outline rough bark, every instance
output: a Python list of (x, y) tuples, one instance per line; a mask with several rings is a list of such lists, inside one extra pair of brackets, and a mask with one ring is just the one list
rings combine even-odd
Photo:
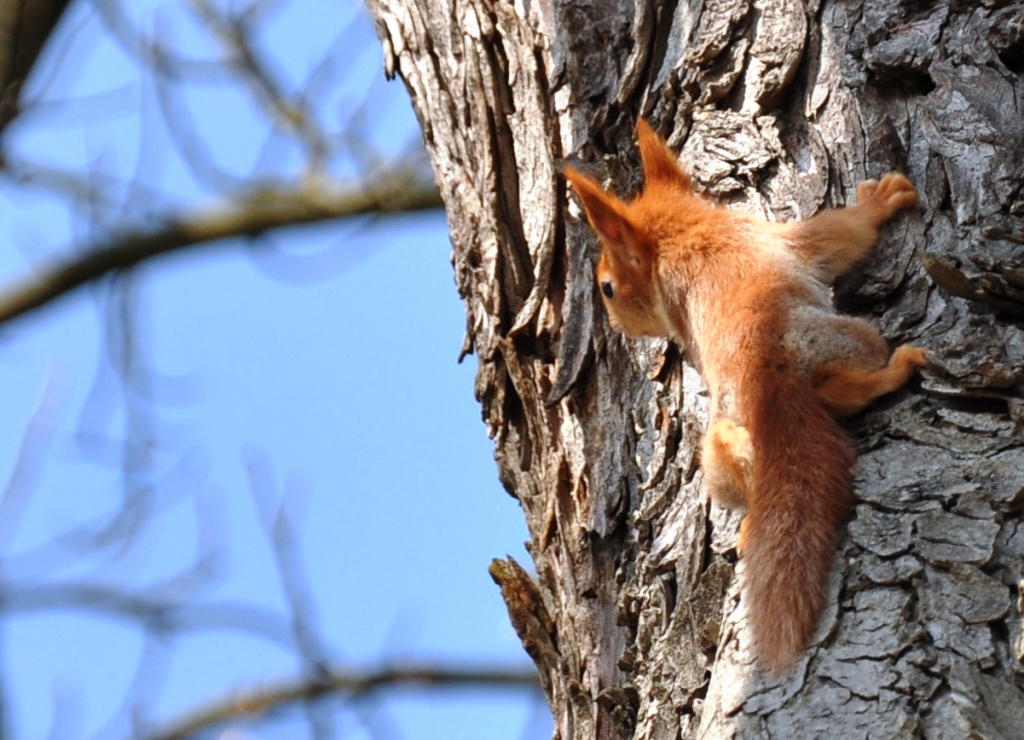
[[(537, 664), (554, 715), (556, 738), (837, 737), (1015, 738), (1024, 733), (1021, 607), (1024, 482), (1024, 335), (1015, 322), (1024, 312), (1024, 2), (892, 2), (884, 0), (685, 0), (658, 4), (561, 0), (508, 4), (494, 0), (371, 0), (389, 74), (399, 73), (410, 91), (447, 208), (457, 286), (467, 306), (466, 349), (479, 355), (478, 394), (504, 486), (520, 501), (529, 527), (536, 581), (511, 561), (493, 567), (524, 645)], [(698, 374), (664, 341), (626, 341), (610, 330), (594, 289), (595, 240), (569, 203), (555, 163), (564, 158), (605, 177), (624, 195), (639, 185), (633, 127), (642, 114), (681, 152), (698, 188), (724, 203), (786, 221), (853, 198), (855, 182), (900, 168), (920, 187), (923, 208), (893, 222), (869, 262), (837, 287), (836, 299), (846, 310), (873, 315), (889, 340), (932, 347), (936, 365), (918, 382), (849, 423), (859, 447), (854, 513), (837, 553), (826, 611), (814, 641), (792, 674), (773, 681), (752, 664), (735, 567), (736, 519), (706, 502), (695, 447), (706, 421), (706, 396)]]

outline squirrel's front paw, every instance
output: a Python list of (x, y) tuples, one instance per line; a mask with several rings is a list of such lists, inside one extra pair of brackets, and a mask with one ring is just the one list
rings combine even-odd
[(858, 205), (868, 208), (876, 212), (879, 223), (886, 221), (901, 209), (915, 207), (918, 203), (918, 195), (915, 187), (902, 173), (894, 172), (886, 175), (879, 181), (869, 180), (859, 183), (857, 187), (858, 197)]

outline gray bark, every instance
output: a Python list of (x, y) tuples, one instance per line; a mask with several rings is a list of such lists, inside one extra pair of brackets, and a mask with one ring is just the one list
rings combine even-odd
[[(1024, 335), (1016, 322), (1024, 310), (1024, 2), (796, 0), (710, 0), (659, 4), (554, 0), (508, 4), (491, 0), (371, 0), (389, 74), (399, 73), (409, 89), (447, 208), (457, 284), (467, 308), (466, 346), (480, 361), (476, 389), (503, 483), (520, 502), (529, 528), (536, 579), (508, 560), (492, 566), (524, 645), (538, 666), (560, 738), (1024, 737), (1021, 605), (1024, 483)], [(699, 189), (725, 204), (788, 221), (852, 199), (857, 181), (900, 168), (920, 189), (923, 207), (892, 222), (872, 258), (836, 288), (836, 301), (848, 311), (873, 315), (891, 343), (911, 342), (933, 348), (936, 362), (923, 378), (848, 424), (859, 446), (854, 513), (837, 551), (827, 608), (813, 643), (792, 674), (771, 680), (752, 663), (738, 583), (746, 576), (733, 548), (739, 519), (707, 503), (695, 449), (706, 420), (707, 399), (699, 376), (667, 341), (626, 341), (610, 330), (593, 281), (596, 241), (570, 202), (555, 165), (562, 158), (609, 179), (620, 195), (635, 191), (640, 176), (632, 129), (642, 114), (679, 150)]]

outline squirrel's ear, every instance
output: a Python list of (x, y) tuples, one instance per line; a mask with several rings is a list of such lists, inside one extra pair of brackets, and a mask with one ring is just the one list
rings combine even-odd
[(637, 132), (645, 179), (645, 183), (660, 182), (664, 184), (674, 184), (688, 191), (692, 188), (690, 178), (679, 166), (675, 154), (671, 151), (662, 137), (654, 131), (650, 125), (643, 119), (639, 119), (637, 125)]
[(563, 170), (563, 174), (576, 191), (583, 203), (588, 220), (595, 231), (609, 243), (620, 247), (631, 240), (632, 227), (625, 213), (624, 204), (613, 194), (606, 192), (596, 181), (567, 166)]

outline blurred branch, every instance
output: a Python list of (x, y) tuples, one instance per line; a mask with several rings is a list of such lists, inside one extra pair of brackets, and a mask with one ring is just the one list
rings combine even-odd
[[(301, 476), (293, 474), (286, 477), (282, 495), (278, 501), (277, 484), (269, 456), (265, 451), (252, 447), (243, 454), (254, 501), (265, 531), (271, 544), (279, 575), (290, 610), (296, 651), (302, 662), (303, 679), (307, 681), (323, 681), (329, 674), (330, 663), (326, 642), (320, 633), (311, 591), (296, 529), (297, 512), (308, 498), (309, 488), (300, 482)], [(336, 735), (330, 715), (321, 704), (306, 703), (304, 709), (313, 740), (325, 740)]]
[[(122, 193), (130, 187), (145, 187), (139, 183), (129, 183), (101, 171), (90, 171), (79, 173), (38, 162), (28, 161), (16, 156), (7, 156), (3, 162), (5, 179), (26, 190), (31, 189), (40, 190), (63, 199), (80, 212), (96, 206), (112, 211), (122, 203)], [(154, 188), (147, 188), (144, 193), (153, 200), (167, 199), (167, 194)]]
[(0, 133), (20, 112), (19, 96), (24, 83), (36, 61), (41, 50), (52, 33), (70, 0), (0, 0)]
[(326, 136), (318, 128), (312, 112), (301, 98), (295, 101), (290, 101), (282, 86), (268, 67), (266, 55), (259, 54), (254, 50), (250, 30), (251, 18), (244, 16), (232, 19), (221, 16), (210, 0), (192, 0), (191, 5), (227, 48), (232, 64), (255, 92), (258, 99), (273, 117), (286, 127), (294, 130), (306, 147), (311, 171), (319, 171), (325, 162), (328, 151)]
[(0, 290), (0, 325), (34, 310), (73, 290), (112, 272), (128, 269), (144, 261), (163, 254), (231, 237), (253, 237), (269, 230), (358, 215), (409, 212), (440, 208), (443, 204), (436, 187), (424, 185), (416, 175), (403, 169), (379, 176), (374, 185), (330, 187), (318, 182), (293, 190), (264, 189), (251, 193), (220, 209), (202, 212), (168, 221), (161, 230), (142, 232), (131, 232), (114, 237), (108, 245), (89, 250), (43, 270), (31, 280)]
[(128, 55), (138, 61), (142, 67), (180, 82), (188, 80), (210, 82), (218, 80), (224, 81), (230, 78), (231, 72), (218, 60), (197, 59), (176, 54), (159, 41), (160, 32), (149, 35), (143, 33), (132, 24), (119, 0), (92, 0), (92, 6), (98, 14), (99, 18), (114, 39)]
[(262, 715), (296, 703), (313, 701), (334, 695), (355, 699), (380, 690), (404, 687), (423, 689), (449, 689), (468, 688), (541, 690), (535, 670), (478, 670), (407, 666), (366, 672), (348, 671), (331, 671), (319, 679), (285, 683), (236, 693), (202, 708), (179, 722), (148, 736), (148, 740), (184, 740), (200, 732), (232, 720)]
[(294, 639), (288, 621), (271, 610), (255, 605), (227, 602), (189, 603), (183, 598), (166, 597), (159, 594), (152, 596), (127, 592), (122, 586), (80, 583), (59, 583), (34, 586), (5, 586), (2, 592), (3, 612), (9, 614), (56, 610), (83, 610), (118, 618), (166, 633), (233, 629), (251, 634), (288, 648), (294, 647)]
[(51, 366), (40, 397), (25, 427), (20, 447), (7, 483), (0, 498), (0, 558), (6, 556), (24, 514), (41, 471), (44, 452), (52, 440), (63, 399), (63, 390), (61, 381)]

